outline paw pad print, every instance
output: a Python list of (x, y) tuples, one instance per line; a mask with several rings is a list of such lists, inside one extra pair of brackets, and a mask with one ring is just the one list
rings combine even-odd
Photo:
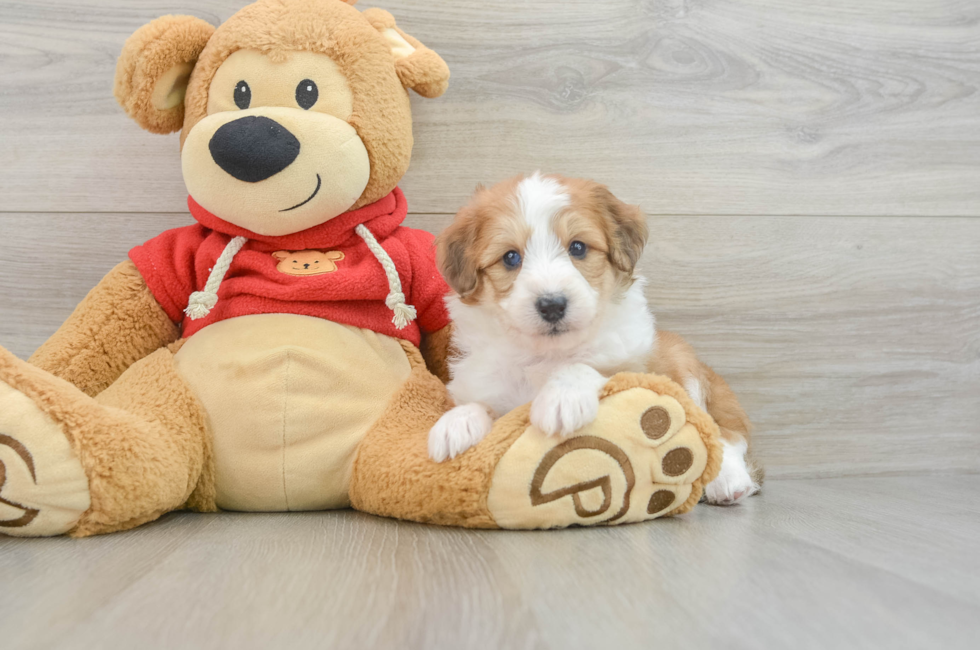
[(674, 398), (643, 388), (630, 388), (601, 400), (597, 420), (566, 439), (544, 436), (532, 426), (515, 442), (497, 465), (488, 497), (488, 506), (499, 525), (508, 528), (544, 528), (577, 525), (615, 524), (648, 519), (670, 513), (686, 503), (707, 464), (708, 450), (698, 429), (688, 421), (683, 406)]

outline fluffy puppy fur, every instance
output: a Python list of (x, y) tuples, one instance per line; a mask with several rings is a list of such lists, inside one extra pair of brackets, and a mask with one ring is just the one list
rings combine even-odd
[(634, 272), (648, 236), (646, 221), (639, 208), (619, 201), (605, 186), (586, 180), (536, 174), (518, 177), (478, 191), (437, 240), (439, 267), (455, 293), (446, 299), (454, 324), (453, 341), (456, 353), (450, 364), (449, 390), (458, 406), (446, 413), (429, 433), (429, 453), (436, 462), (454, 457), (480, 441), (490, 430), (495, 418), (530, 400), (532, 423), (548, 435), (568, 435), (596, 419), (599, 391), (610, 376), (622, 371), (659, 373), (677, 381), (720, 425), (724, 448), (722, 472), (705, 490), (709, 502), (728, 505), (758, 491), (761, 475), (746, 459), (751, 424), (726, 382), (697, 358), (692, 348), (677, 334), (657, 331), (643, 292), (645, 280)]

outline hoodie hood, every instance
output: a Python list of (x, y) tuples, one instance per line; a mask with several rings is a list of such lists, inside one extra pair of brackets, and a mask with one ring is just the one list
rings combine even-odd
[(319, 225), (293, 234), (278, 236), (261, 235), (235, 225), (212, 214), (195, 201), (192, 197), (188, 197), (189, 211), (196, 221), (210, 230), (233, 237), (240, 237), (278, 249), (297, 250), (340, 248), (350, 243), (353, 238), (359, 238), (355, 228), (362, 224), (377, 238), (383, 240), (393, 233), (403, 222), (407, 214), (407, 202), (399, 187), (380, 200), (358, 209), (343, 213)]

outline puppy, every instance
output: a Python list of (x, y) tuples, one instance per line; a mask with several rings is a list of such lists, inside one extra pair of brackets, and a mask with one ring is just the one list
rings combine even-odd
[(691, 347), (677, 334), (657, 331), (643, 292), (645, 280), (633, 273), (649, 234), (640, 208), (623, 203), (597, 182), (537, 173), (512, 179), (489, 188), (480, 188), (436, 242), (439, 267), (455, 294), (446, 299), (454, 324), (453, 342), (457, 354), (450, 360), (451, 380), (447, 388), (458, 406), (446, 413), (429, 432), (429, 454), (436, 462), (452, 458), (479, 442), (490, 430), (495, 418), (531, 401), (530, 421), (547, 435), (567, 436), (596, 419), (599, 392), (610, 376), (620, 371), (651, 372), (668, 376), (684, 387), (694, 401), (714, 417), (721, 429), (724, 453), (721, 474), (705, 489), (708, 502), (729, 505), (758, 491), (761, 475), (747, 462), (750, 422), (727, 384), (696, 356)]

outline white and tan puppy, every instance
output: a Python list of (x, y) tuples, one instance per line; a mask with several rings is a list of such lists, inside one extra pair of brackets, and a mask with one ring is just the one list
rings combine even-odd
[(649, 233), (640, 208), (622, 203), (603, 186), (590, 181), (536, 174), (480, 189), (438, 239), (439, 267), (455, 293), (446, 300), (454, 323), (455, 356), (451, 361), (450, 393), (458, 406), (446, 413), (429, 432), (429, 454), (436, 462), (452, 458), (479, 442), (491, 430), (493, 419), (531, 401), (531, 422), (546, 434), (566, 436), (596, 419), (599, 392), (609, 377), (620, 371), (651, 372), (666, 375), (683, 386), (694, 400), (714, 417), (721, 428), (724, 450), (721, 474), (705, 489), (708, 502), (728, 505), (758, 491), (761, 477), (747, 462), (750, 422), (727, 384), (696, 357), (690, 346), (675, 334), (657, 331), (643, 292), (644, 279), (633, 273)]

